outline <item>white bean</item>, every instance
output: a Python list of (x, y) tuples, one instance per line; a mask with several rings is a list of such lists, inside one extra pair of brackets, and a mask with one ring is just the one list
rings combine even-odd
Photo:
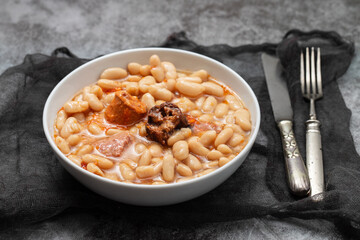
[(176, 168), (176, 171), (182, 176), (192, 176), (193, 174), (191, 168), (186, 165), (182, 163), (179, 163)]
[(140, 72), (141, 65), (140, 64), (135, 62), (130, 62), (132, 63), (129, 63), (127, 67), (130, 74), (135, 75), (139, 74)]
[(110, 104), (113, 100), (115, 97), (115, 92), (112, 92), (108, 94), (103, 98), (103, 102), (106, 104)]
[(122, 130), (118, 129), (108, 129), (106, 132), (107, 135), (112, 135), (122, 132)]
[(85, 94), (84, 95), (84, 100), (88, 102), (91, 109), (95, 111), (101, 111), (104, 107), (102, 103), (95, 94), (89, 93)]
[(235, 116), (232, 114), (227, 114), (229, 115), (225, 116), (225, 119), (226, 123), (230, 124), (234, 124), (235, 122)]
[(93, 134), (96, 135), (98, 135), (102, 133), (103, 132), (99, 125), (95, 123), (92, 123), (88, 125), (88, 131)]
[(218, 163), (220, 167), (221, 167), (228, 163), (231, 159), (225, 157), (221, 157), (219, 160), (219, 163)]
[(180, 100), (174, 103), (180, 108), (182, 112), (186, 112), (185, 113), (190, 111), (196, 108), (196, 107), (195, 103), (191, 101), (191, 100), (186, 97), (183, 97), (179, 99)]
[(148, 90), (149, 86), (150, 86), (156, 83), (155, 79), (153, 79), (155, 78), (151, 76), (147, 76), (145, 77), (139, 81), (139, 85), (140, 91), (144, 93), (148, 92)]
[(62, 153), (63, 152), (64, 154), (68, 154), (70, 152), (70, 148), (67, 142), (66, 141), (66, 140), (59, 136), (58, 135), (55, 139), (55, 142), (58, 147)]
[(153, 96), (149, 93), (145, 93), (141, 98), (141, 100), (145, 105), (146, 103), (147, 109), (148, 112), (155, 104), (155, 100)]
[(141, 153), (142, 153), (147, 149), (145, 145), (141, 143), (139, 143), (135, 145), (135, 149), (136, 153), (140, 154)]
[(209, 153), (209, 149), (205, 148), (198, 140), (197, 138), (190, 138), (188, 142), (188, 144), (190, 151), (196, 154), (201, 156), (205, 156)]
[(80, 167), (81, 167), (81, 163), (82, 161), (80, 157), (75, 155), (69, 155), (68, 158), (69, 159), (73, 162)]
[(205, 89), (205, 87), (200, 84), (187, 81), (177, 81), (176, 85), (176, 89), (181, 93), (191, 97), (196, 97), (203, 93)]
[(200, 170), (202, 167), (202, 165), (199, 159), (194, 156), (195, 155), (189, 154), (188, 158), (184, 160), (184, 163), (188, 166), (189, 166), (191, 170), (196, 171)]
[(186, 76), (188, 77), (181, 77), (177, 78), (177, 81), (187, 81), (195, 83), (200, 83), (198, 84), (202, 83), (202, 79), (200, 77), (192, 76), (194, 77), (190, 77)]
[(97, 175), (104, 177), (104, 173), (103, 172), (98, 166), (93, 163), (91, 163), (87, 164), (87, 167), (86, 167), (88, 171)]
[(154, 143), (150, 145), (149, 150), (152, 156), (155, 157), (161, 157), (162, 155), (162, 148), (159, 144), (155, 143)]
[(215, 147), (219, 146), (220, 144), (224, 144), (231, 138), (233, 134), (233, 130), (230, 128), (226, 128), (220, 132), (215, 140)]
[(155, 170), (153, 166), (149, 165), (150, 166), (140, 166), (136, 168), (136, 173), (139, 178), (146, 178), (151, 177), (155, 175)]
[(85, 114), (81, 112), (82, 113), (76, 113), (71, 116), (75, 118), (76, 118), (78, 122), (84, 122), (86, 119)]
[(81, 127), (78, 123), (76, 119), (73, 117), (69, 117), (65, 122), (60, 132), (60, 136), (64, 138), (66, 138), (75, 133), (77, 133), (81, 131)]
[(161, 68), (163, 67), (158, 66), (160, 67), (155, 67), (150, 70), (150, 71), (152, 75), (156, 80), (158, 82), (162, 82), (165, 78), (165, 74), (163, 69)]
[[(173, 63), (165, 61), (161, 62), (161, 65), (166, 72), (176, 72), (176, 69)], [(175, 79), (177, 77), (175, 76), (174, 78), (174, 76), (171, 78)]]
[(160, 158), (158, 162), (157, 160), (156, 163), (154, 160), (154, 164), (153, 167), (154, 165), (155, 174), (159, 174), (162, 170), (163, 162)]
[(229, 108), (228, 104), (222, 103), (221, 103), (217, 105), (215, 111), (215, 115), (217, 118), (221, 118), (225, 116), (228, 112)]
[(182, 140), (175, 143), (172, 148), (173, 153), (175, 158), (179, 160), (183, 160), (187, 158), (189, 154), (189, 150), (188, 143), (185, 141)]
[(89, 107), (89, 103), (86, 101), (69, 101), (64, 104), (64, 109), (66, 112), (67, 113), (73, 113), (82, 112), (86, 111)]
[(90, 92), (90, 93), (94, 94), (99, 98), (97, 99), (101, 99), (103, 95), (103, 91), (102, 91), (101, 87), (100, 87), (97, 85), (93, 85), (92, 87), (91, 85)]
[(173, 156), (171, 153), (166, 153), (163, 160), (163, 164), (162, 175), (164, 180), (170, 182), (171, 180), (172, 182), (174, 178), (175, 162)]
[(62, 130), (61, 129), (65, 123), (66, 119), (67, 119), (67, 115), (65, 111), (64, 110), (60, 110), (57, 114), (56, 122), (56, 126), (58, 130)]
[(215, 140), (217, 135), (215, 130), (211, 130), (204, 132), (202, 136), (201, 136), (199, 140), (202, 145), (203, 143), (203, 145), (208, 147), (209, 146), (213, 144)]
[(167, 78), (167, 81), (165, 82), (166, 88), (170, 91), (174, 91), (175, 89), (176, 84), (176, 80), (175, 79)]
[(202, 81), (207, 81), (208, 79), (208, 72), (205, 70), (199, 70), (191, 74), (191, 76), (200, 77)]
[(101, 80), (98, 80), (97, 84), (102, 88), (108, 90), (119, 88), (121, 88), (122, 84), (122, 83), (117, 81), (104, 79), (99, 79)]
[(127, 164), (130, 168), (134, 170), (138, 165), (136, 162), (130, 159), (126, 159), (121, 162)]
[(149, 92), (154, 98), (166, 101), (171, 101), (171, 100), (173, 97), (173, 93), (166, 89), (167, 88), (162, 88), (155, 86), (149, 86), (148, 91), (149, 89)]
[(119, 164), (119, 167), (121, 174), (125, 180), (131, 181), (135, 179), (136, 178), (136, 174), (135, 173), (127, 164), (123, 163)]
[(202, 83), (202, 86), (205, 87), (205, 90), (204, 90), (206, 94), (213, 95), (218, 97), (222, 97), (224, 95), (224, 91), (222, 87), (219, 85), (215, 83), (211, 82), (206, 82)]
[(126, 91), (131, 95), (135, 96), (139, 95), (139, 86), (138, 82), (128, 82), (125, 86)]
[(194, 117), (200, 117), (202, 114), (202, 112), (198, 110), (194, 110), (190, 112), (190, 115)]
[(242, 135), (235, 133), (234, 133), (232, 137), (229, 139), (228, 144), (233, 147), (236, 147), (237, 146), (244, 141), (244, 137)]
[(212, 122), (213, 120), (213, 115), (211, 114), (204, 114), (199, 117), (198, 118), (199, 121), (206, 122)]
[(244, 107), (242, 105), (240, 102), (235, 96), (231, 95), (227, 95), (225, 98), (225, 99), (227, 102), (231, 110), (237, 110)]
[(138, 82), (143, 78), (137, 75), (131, 75), (133, 76), (129, 76), (127, 79), (127, 81), (132, 82)]
[(119, 179), (117, 173), (105, 172), (104, 175), (105, 178), (115, 181), (119, 181)]
[(81, 136), (79, 135), (70, 135), (66, 140), (70, 146), (74, 146), (80, 143), (81, 139)]
[(149, 65), (142, 65), (140, 68), (140, 73), (142, 76), (146, 76), (150, 75), (151, 66)]
[(161, 62), (159, 56), (155, 54), (151, 56), (149, 60), (150, 66), (155, 67), (160, 66)]
[(145, 150), (142, 154), (139, 161), (139, 166), (146, 166), (150, 164), (151, 162), (151, 154), (149, 150)]
[(173, 134), (167, 141), (167, 144), (170, 146), (172, 146), (177, 142), (181, 140), (185, 140), (186, 138), (190, 137), (192, 132), (191, 129), (187, 128), (183, 128)]
[(207, 155), (206, 157), (210, 160), (217, 160), (221, 157), (223, 157), (223, 155), (220, 151), (216, 150), (211, 150)]
[(108, 68), (104, 70), (100, 77), (100, 78), (105, 79), (121, 79), (127, 76), (128, 74), (126, 70), (122, 68), (117, 68), (118, 67), (114, 68)]
[(73, 100), (74, 101), (83, 101), (83, 94), (79, 94), (75, 96)]
[(250, 131), (252, 126), (251, 125), (250, 118), (250, 114), (248, 110), (244, 109), (240, 109), (235, 112), (235, 116), (236, 124), (237, 124), (245, 131)]
[(218, 160), (214, 160), (214, 161), (207, 162), (202, 164), (202, 167), (203, 169), (216, 168), (218, 167)]
[(212, 113), (216, 107), (217, 105), (217, 101), (213, 96), (209, 96), (204, 102), (202, 108), (203, 111), (205, 112)]
[[(220, 144), (219, 146), (218, 144), (217, 150), (223, 153), (224, 154), (228, 154), (232, 153), (232, 151), (230, 147), (225, 144)], [(234, 134), (235, 136), (235, 133)]]
[(98, 165), (101, 169), (109, 169), (113, 167), (114, 165), (112, 161), (106, 158), (93, 154), (86, 154), (82, 156), (82, 160), (86, 163), (94, 163)]
[(81, 156), (85, 154), (91, 153), (93, 150), (94, 149), (92, 145), (82, 145), (84, 146), (80, 147), (76, 154), (79, 156)]
[(201, 109), (203, 104), (205, 100), (205, 97), (202, 97), (198, 98), (195, 102), (195, 103), (198, 109)]

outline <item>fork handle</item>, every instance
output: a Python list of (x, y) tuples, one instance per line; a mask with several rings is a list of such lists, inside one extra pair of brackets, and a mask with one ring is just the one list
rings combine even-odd
[[(322, 149), (320, 127), (321, 124), (319, 120), (313, 119), (309, 119), (306, 123), (307, 127), (306, 134), (306, 162), (309, 175), (311, 190), (311, 197), (318, 194), (324, 192), (324, 179), (323, 166)], [(319, 195), (317, 200), (321, 200), (321, 195)]]
[(310, 185), (307, 171), (303, 160), (301, 156), (296, 142), (294, 133), (292, 127), (292, 121), (288, 120), (282, 120), (277, 124), (280, 130), (283, 148), (284, 157), (289, 187), (292, 193), (298, 196), (305, 196), (309, 193), (310, 189)]

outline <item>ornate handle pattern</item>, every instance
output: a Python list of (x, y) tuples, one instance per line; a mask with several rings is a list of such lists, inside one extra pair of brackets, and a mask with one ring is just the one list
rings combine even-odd
[(306, 196), (310, 190), (310, 186), (308, 174), (303, 160), (300, 154), (295, 138), (292, 127), (292, 122), (288, 120), (284, 120), (277, 123), (280, 130), (282, 141), (284, 155), (286, 166), (288, 181), (289, 186), (293, 194), (300, 196)]

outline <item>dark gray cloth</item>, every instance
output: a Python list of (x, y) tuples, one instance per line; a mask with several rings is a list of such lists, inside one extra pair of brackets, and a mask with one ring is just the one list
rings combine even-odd
[[(219, 60), (239, 73), (251, 86), (259, 100), (262, 115), (261, 124), (261, 136), (257, 139), (251, 152), (241, 167), (223, 184), (214, 190), (196, 199), (176, 205), (163, 207), (139, 207), (122, 204), (104, 198), (86, 189), (64, 170), (55, 157), (43, 134), (41, 117), (46, 98), (57, 83), (75, 68), (88, 61), (78, 58), (65, 48), (57, 49), (51, 57), (39, 54), (28, 55), (22, 64), (9, 69), (0, 76), (1, 85), (4, 89), (0, 95), (0, 170), (0, 229), (7, 232), (15, 226), (37, 223), (61, 214), (86, 212), (98, 220), (85, 237), (91, 238), (104, 237), (114, 238), (118, 236), (138, 238), (138, 234), (134, 233), (133, 229), (150, 228), (162, 230), (156, 238), (189, 238), (191, 230), (199, 224), (210, 222), (231, 221), (269, 215), (277, 217), (320, 218), (334, 221), (341, 232), (346, 236), (354, 236), (359, 234), (360, 222), (360, 159), (355, 150), (349, 128), (350, 112), (346, 107), (335, 80), (345, 72), (349, 65), (354, 52), (354, 46), (333, 32), (318, 32), (303, 33), (295, 30), (288, 33), (280, 44), (251, 45), (236, 47), (226, 45), (200, 46), (186, 38), (185, 33), (177, 33), (170, 36), (162, 46), (184, 49), (200, 53)], [(261, 52), (278, 53), (285, 68), (288, 78), (295, 120), (295, 132), (301, 152), (305, 157), (305, 122), (308, 117), (309, 104), (301, 97), (298, 75), (298, 59), (299, 49), (309, 44), (319, 45), (325, 49), (323, 53), (324, 98), (317, 102), (318, 117), (322, 123), (323, 149), (326, 185), (324, 201), (317, 203), (312, 202), (310, 198), (298, 199), (290, 194), (286, 182), (283, 156), (279, 132), (274, 121), (260, 58)], [(151, 236), (141, 235), (144, 239)]]

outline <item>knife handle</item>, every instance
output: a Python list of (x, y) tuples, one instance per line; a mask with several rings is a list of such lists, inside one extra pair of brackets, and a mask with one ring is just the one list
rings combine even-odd
[[(320, 121), (315, 119), (311, 119), (306, 122), (307, 127), (306, 134), (306, 164), (308, 169), (311, 188), (311, 197), (320, 193), (324, 192), (324, 177), (323, 168), (322, 149), (321, 140), (320, 125)], [(320, 195), (316, 197), (316, 200), (321, 200), (322, 196)]]
[(286, 120), (282, 120), (277, 124), (280, 130), (282, 141), (286, 169), (287, 171), (288, 182), (290, 189), (292, 193), (298, 196), (305, 196), (309, 193), (310, 189), (310, 184), (308, 174), (303, 160), (301, 156), (296, 142), (294, 133), (292, 127), (292, 121)]

